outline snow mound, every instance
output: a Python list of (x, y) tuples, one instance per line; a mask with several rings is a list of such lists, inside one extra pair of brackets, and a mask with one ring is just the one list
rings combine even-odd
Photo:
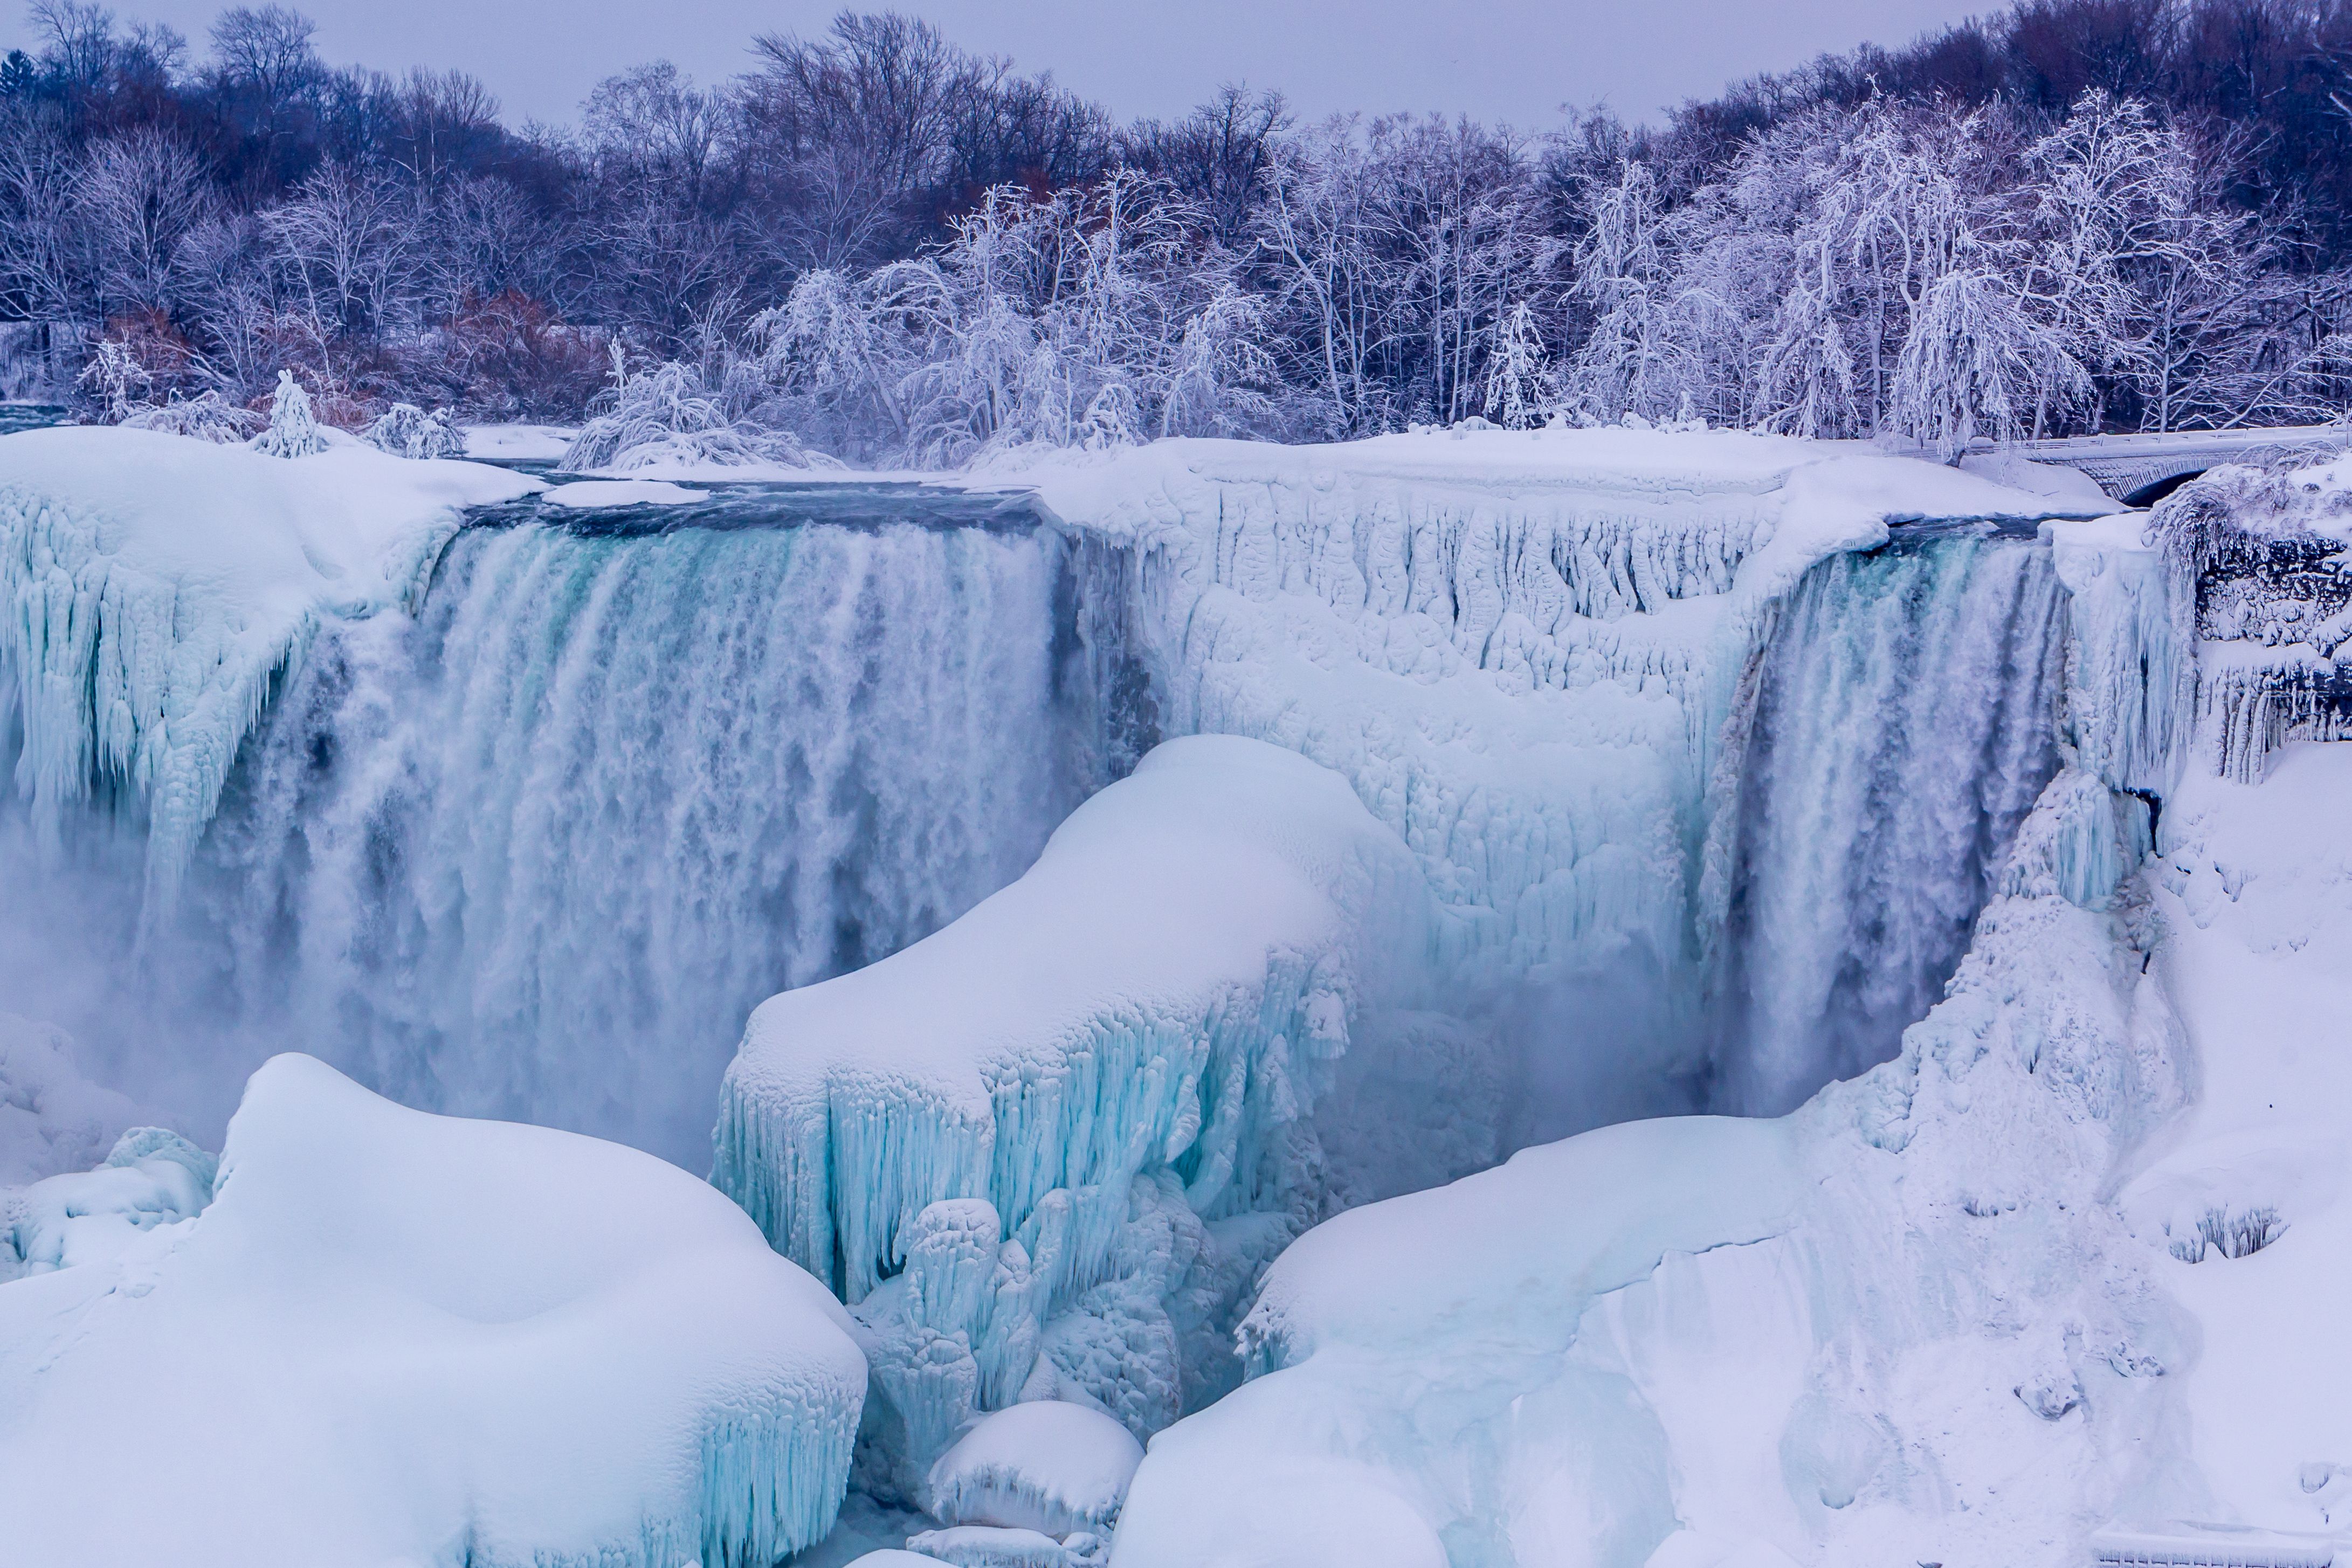
[(944, 1562), (957, 1568), (1089, 1568), (1101, 1562), (1098, 1539), (1080, 1532), (1063, 1542), (1032, 1530), (980, 1526), (958, 1526), (918, 1534), (908, 1540), (909, 1554), (920, 1561)]
[(542, 503), (571, 508), (584, 509), (643, 505), (669, 506), (690, 504), (703, 499), (706, 493), (664, 480), (583, 480), (555, 486), (541, 497)]
[(257, 1072), (230, 1129), (213, 1201), (193, 1218), (159, 1221), (115, 1258), (0, 1285), (0, 1502), (12, 1556), (60, 1567), (145, 1561), (257, 1568), (331, 1562), (440, 1561), (453, 1547), (478, 1563), (763, 1565), (824, 1535), (842, 1497), (865, 1373), (837, 1305), (706, 1186), (651, 1156), (550, 1129), (433, 1117), (383, 1102), (307, 1057), (279, 1056)]
[(217, 1158), (167, 1130), (143, 1126), (128, 1131), (97, 1169), (49, 1177), (12, 1195), (0, 1195), (0, 1218), (5, 1218), (7, 1250), (0, 1250), (0, 1281), (120, 1258), (145, 1230), (195, 1217), (213, 1197)]
[(410, 596), (467, 507), (508, 499), (539, 487), (539, 481), (474, 464), (397, 459), (347, 438), (292, 461), (153, 431), (76, 427), (29, 431), (0, 439), (0, 737), (19, 729), (15, 787), (53, 832), (65, 811), (119, 790), (149, 820), (151, 887), (170, 889), (209, 821), (240, 744), (322, 615), (362, 616)]
[(1318, 1212), (1314, 1145), (1303, 1125), (1357, 1022), (1424, 984), (1433, 944), (1428, 891), (1414, 860), (1334, 775), (1287, 751), (1233, 737), (1171, 741), (1070, 816), (1027, 874), (937, 934), (866, 969), (773, 998), (755, 1012), (723, 1086), (713, 1180), (758, 1219), (777, 1249), (831, 1282), (855, 1307), (875, 1371), (880, 1437), (903, 1496), (919, 1496), (930, 1463), (976, 1412), (1034, 1398), (1094, 1399), (1143, 1437), (1231, 1380), (1230, 1314), (1256, 1267)]
[(1043, 1400), (1018, 1404), (983, 1416), (930, 1468), (927, 1493), (928, 1511), (950, 1525), (977, 1524), (1028, 1529), (1056, 1537), (1078, 1531), (1102, 1531), (1113, 1522), (1143, 1450), (1119, 1422), (1101, 1411), (1066, 1401)]

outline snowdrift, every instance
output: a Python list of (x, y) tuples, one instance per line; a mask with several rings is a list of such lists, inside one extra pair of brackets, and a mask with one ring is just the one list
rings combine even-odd
[(22, 728), (15, 786), (54, 832), (61, 813), (97, 794), (120, 793), (149, 823), (151, 886), (169, 890), (210, 819), (241, 741), (323, 614), (363, 615), (409, 596), (468, 507), (539, 489), (541, 482), (478, 464), (397, 459), (350, 439), (294, 461), (164, 433), (110, 428), (50, 428), (0, 437), (0, 736)]
[(708, 1186), (651, 1156), (550, 1129), (430, 1117), (378, 1099), (308, 1057), (279, 1056), (255, 1075), (194, 1218), (160, 1217), (111, 1255), (0, 1286), (0, 1555), (60, 1568), (145, 1562), (224, 1566), (462, 1560), (481, 1565), (764, 1565), (825, 1533), (841, 1499), (866, 1375), (839, 1306)]

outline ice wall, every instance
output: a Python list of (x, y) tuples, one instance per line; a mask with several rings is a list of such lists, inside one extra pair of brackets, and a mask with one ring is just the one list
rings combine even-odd
[(2063, 597), (2045, 544), (1980, 527), (1912, 531), (1874, 553), (1839, 555), (1812, 569), (1791, 596), (1767, 645), (1740, 763), (1732, 903), (1721, 951), (1725, 1029), (1719, 1103), (1749, 1113), (1782, 1113), (1830, 1077), (1848, 1077), (1895, 1054), (1902, 1033), (1941, 997), (2012, 836), (2059, 764), (2056, 727), (2063, 670)]
[(2259, 782), (2271, 754), (2292, 740), (2330, 740), (2352, 737), (2352, 574), (2347, 574), (2347, 547), (2352, 545), (2352, 464), (2338, 461), (2267, 470), (2232, 465), (2215, 468), (2158, 504), (2147, 528), (2169, 571), (2179, 639), (2196, 644), (2196, 720), (2205, 765), (2239, 782)]
[[(1181, 442), (1042, 477), (1041, 495), (1060, 517), (1134, 542), (1171, 727), (1271, 739), (1335, 768), (1414, 850), (1444, 906), (1463, 988), (1517, 1044), (1472, 1077), (1375, 1096), (1388, 1109), (1475, 1101), (1503, 1131), (1487, 1155), (1612, 1120), (1721, 1103), (1785, 1106), (1831, 1076), (1877, 1061), (1935, 997), (1988, 890), (1986, 866), (2046, 777), (2055, 585), (2033, 540), (1952, 536), (1853, 567), (1816, 564), (1937, 519), (2029, 519), (2077, 514), (2086, 504), (1847, 446), (1722, 433), (1591, 431), (1402, 436), (1320, 449)], [(1712, 1009), (1706, 998), (1727, 988), (1725, 925), (1741, 892), (1760, 902), (1828, 900), (1827, 923), (1897, 962), (1901, 974), (1871, 998), (1828, 940), (1771, 955), (1735, 987), (1761, 998), (1756, 1018)], [(1768, 809), (1802, 815), (1812, 838), (1741, 830)], [(1914, 894), (1888, 884), (1915, 872), (1935, 884)], [(1849, 789), (1841, 810), (1811, 782)], [(1838, 1008), (1849, 1016), (1831, 1031), (1811, 1025)]]

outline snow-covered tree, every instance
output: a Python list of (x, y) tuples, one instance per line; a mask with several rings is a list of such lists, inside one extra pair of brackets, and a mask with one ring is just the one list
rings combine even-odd
[(326, 451), (328, 444), (316, 418), (310, 395), (289, 370), (281, 370), (273, 401), (268, 428), (252, 441), (253, 450), (264, 455), (291, 459)]
[(1549, 413), (1549, 386), (1547, 351), (1531, 307), (1522, 299), (1496, 320), (1486, 360), (1487, 376), (1484, 410), (1506, 429), (1520, 430), (1539, 423)]
[(1565, 388), (1570, 400), (1585, 416), (1608, 423), (1631, 413), (1646, 420), (1672, 416), (1697, 382), (1697, 360), (1692, 347), (1693, 301), (1677, 289), (1664, 243), (1664, 198), (1654, 172), (1646, 163), (1627, 160), (1614, 182), (1598, 188), (1591, 204), (1590, 230), (1574, 252), (1575, 293), (1595, 318), (1591, 330), (1569, 367)]

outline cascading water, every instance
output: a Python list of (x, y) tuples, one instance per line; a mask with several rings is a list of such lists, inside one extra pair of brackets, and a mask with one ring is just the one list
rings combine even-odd
[[(560, 1124), (637, 1143), (694, 1166), (705, 1161), (717, 1082), (751, 1006), (774, 991), (867, 963), (935, 929), (1021, 873), (1074, 805), (1132, 761), (1108, 711), (1107, 615), (1085, 601), (1098, 552), (1037, 527), (920, 526), (921, 507), (873, 503), (863, 525), (712, 526), (619, 531), (535, 522), (465, 530), (446, 550), (417, 614), (332, 624), (312, 643), (244, 753), (173, 912), (146, 932), (132, 986), (51, 999), (47, 1010), (114, 1062), (113, 1079), (173, 1106), (204, 1106), (273, 1049), (309, 1049), (412, 1105)], [(86, 888), (91, 856), (52, 873)]]
[(1719, 988), (1726, 1026), (1714, 1098), (1725, 1109), (1771, 1115), (1793, 1108), (1826, 1081), (1852, 1075), (1894, 1054), (1904, 1029), (1927, 1012), (1960, 959), (2000, 855), (2058, 764), (2053, 706), (2063, 682), (2063, 592), (2044, 545), (1981, 528), (1906, 531), (1874, 553), (1838, 556), (1815, 567), (1794, 592), (1765, 652), (1737, 804), (1737, 867)]

